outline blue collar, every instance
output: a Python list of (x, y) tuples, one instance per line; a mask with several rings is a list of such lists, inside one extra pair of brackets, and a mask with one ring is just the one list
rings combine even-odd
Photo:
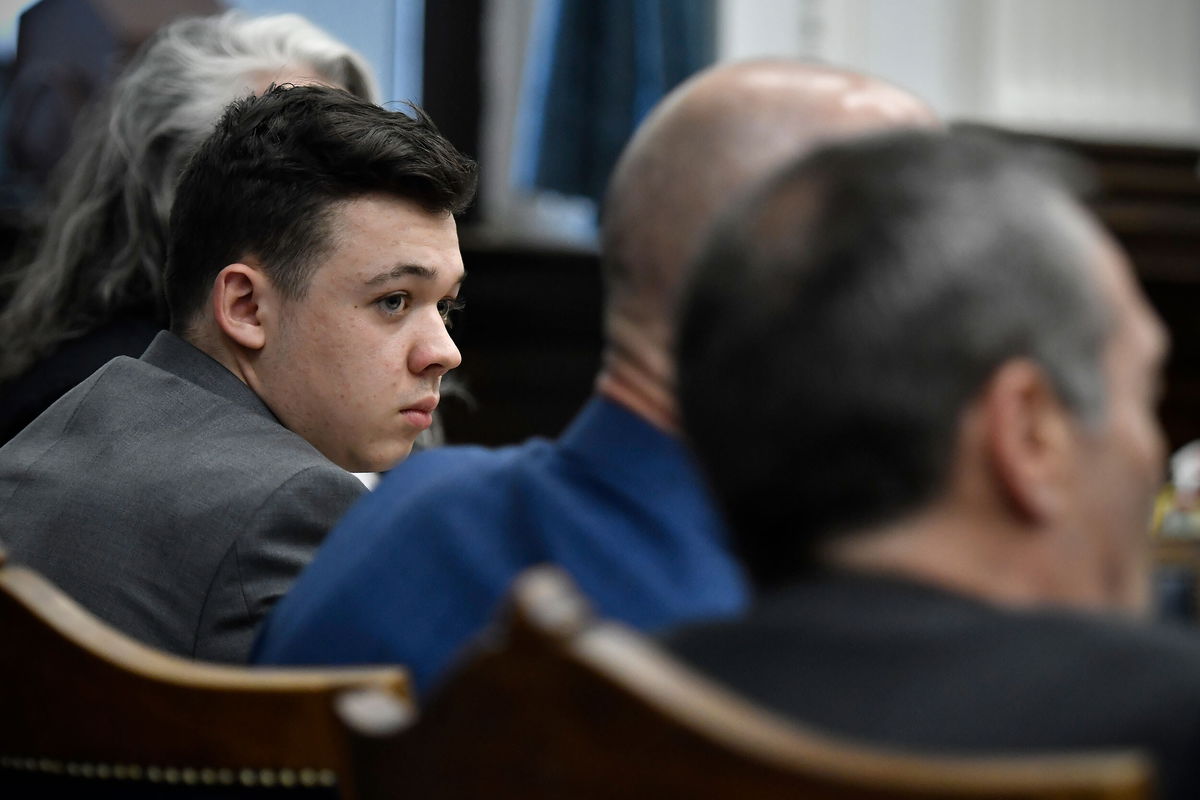
[(606, 475), (621, 476), (620, 485), (644, 485), (660, 492), (682, 491), (693, 497), (698, 487), (706, 492), (706, 482), (687, 448), (681, 440), (660, 430), (613, 401), (597, 395), (591, 399), (559, 438), (559, 449), (571, 459), (585, 463), (590, 472), (603, 481)]

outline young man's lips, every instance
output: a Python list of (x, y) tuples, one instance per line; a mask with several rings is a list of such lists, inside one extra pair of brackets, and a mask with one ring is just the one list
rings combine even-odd
[(412, 406), (402, 409), (400, 413), (415, 427), (421, 430), (429, 428), (432, 424), (432, 413), (438, 403), (438, 397), (432, 397), (413, 404)]
[(429, 428), (432, 424), (432, 414), (433, 413), (413, 408), (401, 410), (401, 413), (411, 425), (421, 430)]

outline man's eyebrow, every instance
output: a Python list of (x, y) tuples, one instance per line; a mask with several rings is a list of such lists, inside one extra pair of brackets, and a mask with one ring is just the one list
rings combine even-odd
[[(433, 280), (438, 277), (438, 272), (435, 268), (414, 264), (401, 264), (379, 273), (366, 281), (366, 285), (373, 286), (404, 277), (414, 277), (424, 280)], [(457, 283), (462, 283), (466, 276), (465, 271)]]

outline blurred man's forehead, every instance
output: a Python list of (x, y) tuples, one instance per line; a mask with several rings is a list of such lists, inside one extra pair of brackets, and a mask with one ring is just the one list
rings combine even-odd
[(1122, 248), (1108, 233), (1097, 226), (1097, 233), (1089, 249), (1090, 260), (1097, 283), (1111, 314), (1113, 323), (1109, 347), (1118, 351), (1117, 358), (1135, 358), (1153, 368), (1157, 368), (1165, 358), (1169, 345), (1169, 335), (1165, 326), (1145, 296), (1132, 264)]

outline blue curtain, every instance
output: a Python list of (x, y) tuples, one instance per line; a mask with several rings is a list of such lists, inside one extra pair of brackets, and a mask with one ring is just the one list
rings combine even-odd
[(541, 0), (531, 34), (526, 66), (514, 164), (514, 181), (519, 187), (544, 189), (600, 200), (616, 158), (635, 127), (658, 100), (688, 76), (712, 62), (714, 55), (714, 8), (712, 0)]

